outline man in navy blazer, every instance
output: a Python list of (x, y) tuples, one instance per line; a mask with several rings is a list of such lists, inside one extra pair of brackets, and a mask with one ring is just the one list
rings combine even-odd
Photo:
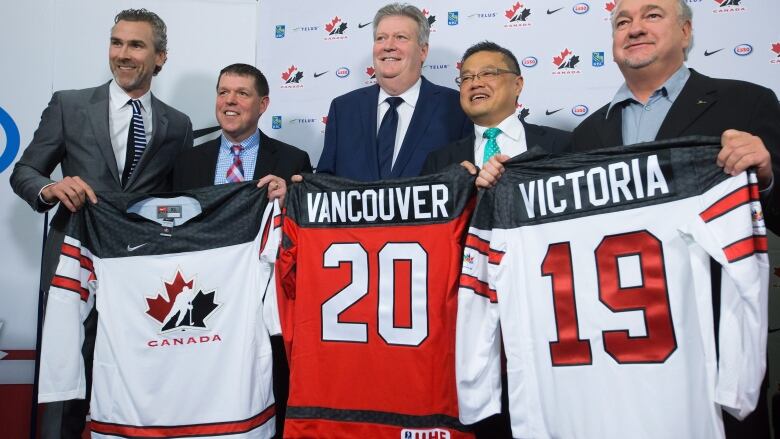
[[(419, 176), (424, 161), (430, 152), (472, 133), (472, 124), (460, 108), (458, 91), (436, 85), (421, 76), (422, 66), (427, 56), (430, 26), (426, 18), (418, 8), (410, 5), (394, 3), (382, 7), (374, 17), (373, 26), (374, 34), (373, 59), (377, 84), (350, 92), (334, 99), (331, 104), (327, 120), (324, 147), (316, 171), (361, 181), (371, 181), (387, 178)], [(397, 128), (391, 159), (388, 151), (384, 161), (378, 149), (377, 136), (384, 117), (392, 105), (385, 100), (389, 97), (400, 97), (404, 100), (397, 107)]]

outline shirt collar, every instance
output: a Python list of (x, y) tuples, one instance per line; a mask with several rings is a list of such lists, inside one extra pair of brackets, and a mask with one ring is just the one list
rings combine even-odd
[[(251, 150), (255, 148), (259, 148), (260, 140), (259, 129), (252, 135), (241, 142), (240, 143), (244, 151)], [(233, 144), (223, 135), (220, 136), (221, 140), (221, 148), (230, 151)]]
[[(109, 85), (109, 95), (111, 108), (116, 111), (120, 109), (128, 103), (128, 100), (132, 99), (116, 82), (115, 80), (112, 80)], [(142, 109), (148, 112), (151, 110), (151, 91), (149, 90), (137, 100), (141, 102)]]
[[(666, 97), (673, 103), (681, 92), (690, 75), (690, 71), (688, 67), (683, 64), (680, 68), (661, 85), (654, 93), (660, 92), (665, 93)], [(613, 99), (609, 105), (606, 115), (608, 117), (614, 107), (627, 101), (639, 102), (630, 90), (625, 81), (618, 90)]]
[[(421, 76), (410, 88), (398, 96), (403, 98), (404, 102), (414, 108), (416, 104), (419, 94), (421, 86)], [(378, 100), (378, 105), (380, 105), (384, 102), (386, 98), (391, 96), (384, 90), (380, 86), (380, 90)]]
[[(503, 134), (515, 141), (519, 141), (524, 137), (525, 133), (523, 125), (518, 116), (519, 113), (516, 111), (499, 123), (496, 127), (500, 129)], [(475, 124), (474, 126), (476, 139), (482, 139), (483, 134), (489, 127), (480, 126)]]

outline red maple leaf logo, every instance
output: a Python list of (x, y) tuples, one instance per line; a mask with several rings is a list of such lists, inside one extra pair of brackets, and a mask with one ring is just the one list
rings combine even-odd
[(605, 7), (606, 11), (611, 12), (615, 8), (616, 4), (613, 0), (612, 2), (605, 3)]
[(508, 19), (512, 19), (517, 11), (523, 6), (520, 2), (517, 2), (509, 9), (505, 11), (505, 15)]
[(557, 56), (553, 58), (553, 61), (555, 65), (559, 66), (563, 63), (567, 56), (572, 54), (573, 52), (569, 51), (568, 47), (565, 50), (560, 53), (560, 57)]
[(462, 65), (462, 61), (461, 63), (460, 61), (456, 63), (456, 68), (457, 70), (461, 70)]
[(369, 66), (366, 70), (366, 74), (370, 77), (373, 78), (375, 74), (375, 70), (373, 66)]
[(723, 0), (713, 0), (717, 3), (719, 4), (717, 5), (721, 5), (722, 1)]
[(342, 20), (337, 16), (331, 20), (331, 22), (325, 25), (325, 30), (330, 33), (335, 27), (337, 23), (338, 23)]
[(148, 308), (146, 312), (150, 316), (161, 323), (165, 323), (164, 320), (171, 308), (178, 294), (182, 292), (185, 286), (191, 289), (193, 288), (194, 279), (190, 279), (189, 281), (185, 281), (181, 272), (177, 270), (177, 273), (172, 283), (164, 283), (167, 295), (169, 300), (166, 300), (163, 296), (159, 294), (153, 299), (148, 297), (146, 299)]
[(322, 122), (323, 124), (327, 124), (328, 117), (327, 116), (323, 116), (322, 118)]
[(430, 12), (427, 9), (423, 9), (422, 12), (425, 17), (429, 17), (428, 16)]
[(281, 76), (283, 80), (287, 80), (290, 78), (291, 74), (297, 70), (297, 67), (293, 65), (285, 72), (283, 72)]
[(772, 46), (772, 51), (778, 54), (779, 58), (780, 56), (780, 43), (773, 43)]

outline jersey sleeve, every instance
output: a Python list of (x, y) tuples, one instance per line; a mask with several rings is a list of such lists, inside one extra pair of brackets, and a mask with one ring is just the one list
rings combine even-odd
[[(494, 281), (495, 273), (494, 266), (500, 263), (501, 248), (496, 249), (491, 241), (492, 232), (488, 223), (479, 224), (477, 228), (473, 222), (466, 239), (459, 285), (456, 333), (456, 378), (460, 421), (465, 424), (471, 424), (501, 411), (500, 339), (498, 298)], [(477, 207), (476, 217), (492, 214), (492, 193), (485, 193)]]
[(767, 240), (755, 174), (750, 172), (726, 180), (701, 195), (702, 207), (694, 232), (694, 238), (722, 267), (721, 303), (720, 308), (718, 374), (715, 401), (737, 418), (742, 419), (755, 409), (766, 367), (766, 348), (768, 324), (768, 286), (769, 270), (767, 254)]
[(274, 335), (279, 333), (279, 319), (278, 308), (276, 302), (276, 296), (275, 263), (279, 249), (279, 245), (281, 233), (281, 212), (277, 199), (274, 202), (268, 205), (264, 213), (263, 218), (259, 256), (263, 278), (268, 280), (263, 301), (263, 320), (270, 335)]
[(277, 334), (282, 334), (286, 351), (289, 354), (293, 338), (294, 324), (294, 308), (297, 285), (297, 256), (298, 226), (293, 218), (287, 215), (283, 215), (281, 239), (276, 267), (276, 295), (278, 310), (279, 325)]
[(84, 340), (84, 322), (94, 304), (97, 281), (91, 252), (82, 246), (79, 241), (69, 236), (65, 236), (57, 269), (49, 290), (43, 327), (38, 401), (42, 403), (74, 399), (84, 399), (86, 391), (85, 371), (82, 353), (82, 347)]

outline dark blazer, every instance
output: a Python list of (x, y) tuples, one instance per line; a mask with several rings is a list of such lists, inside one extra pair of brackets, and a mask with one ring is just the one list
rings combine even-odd
[[(360, 181), (372, 181), (380, 179), (376, 142), (377, 128), (377, 103), (380, 89), (378, 85), (372, 85), (335, 98), (331, 103), (326, 126), (324, 146), (316, 171)], [(419, 95), (411, 121), (391, 173), (391, 178), (418, 176), (424, 161), (430, 152), (466, 136), (473, 131), (473, 125), (461, 109), (458, 91), (433, 84), (423, 77)]]
[[(760, 137), (772, 156), (774, 179), (773, 189), (770, 194), (762, 194), (762, 205), (767, 226), (775, 233), (780, 233), (780, 105), (774, 92), (767, 88), (748, 82), (707, 77), (691, 69), (691, 76), (670, 109), (655, 139), (660, 140), (689, 135), (704, 135), (719, 136), (728, 128), (747, 132)], [(614, 108), (607, 119), (607, 104), (583, 121), (573, 132), (573, 150), (584, 151), (602, 147), (622, 145), (622, 113), (618, 107)]]
[[(172, 174), (172, 190), (183, 190), (214, 185), (216, 167), (221, 137), (182, 152), (177, 159)], [(313, 171), (312, 167), (307, 153), (298, 148), (269, 137), (260, 130), (260, 156), (256, 164), (252, 179), (258, 179), (270, 174), (283, 178), (289, 182), (292, 175)]]
[[(434, 152), (430, 153), (425, 162), (422, 169), (423, 175), (437, 172), (449, 165), (459, 163), (465, 160), (474, 163), (475, 159), (474, 152), (475, 135), (473, 131), (470, 135)], [(538, 145), (550, 153), (561, 153), (570, 151), (570, 133), (565, 131), (545, 126), (536, 125), (523, 122), (528, 150)]]
[[(187, 116), (162, 102), (152, 95), (153, 136), (130, 179), (124, 188), (121, 184), (121, 173), (118, 169), (109, 134), (109, 83), (97, 87), (79, 90), (58, 91), (54, 93), (48, 106), (43, 112), (40, 123), (31, 142), (15, 166), (9, 181), (14, 191), (37, 211), (42, 212), (53, 207), (39, 201), (38, 194), (44, 186), (54, 182), (49, 175), (60, 164), (63, 176), (79, 176), (96, 191), (158, 192), (170, 190), (169, 174), (176, 156), (193, 142), (191, 121)], [(62, 231), (69, 217), (69, 210), (60, 206), (52, 221), (52, 228)]]

